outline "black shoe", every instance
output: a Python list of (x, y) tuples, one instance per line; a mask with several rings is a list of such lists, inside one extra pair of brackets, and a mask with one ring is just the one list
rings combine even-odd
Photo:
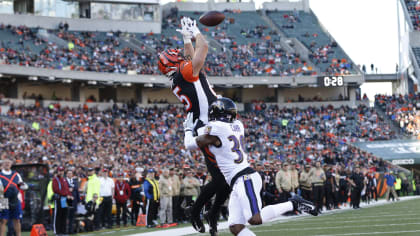
[(150, 225), (145, 226), (148, 228), (155, 228), (157, 226), (154, 224)]
[(191, 221), (193, 228), (197, 231), (201, 233), (204, 233), (205, 231), (205, 227), (202, 221), (199, 216), (197, 217), (191, 217)]
[(303, 198), (298, 195), (295, 195), (288, 199), (288, 200), (292, 202), (293, 204), (294, 211), (302, 212), (300, 211), (302, 211), (310, 214), (316, 216), (318, 215), (318, 211), (316, 211), (315, 205), (311, 202), (303, 199)]
[(210, 229), (209, 230), (210, 235), (212, 236), (216, 236), (218, 235), (217, 231), (218, 233), (217, 226), (217, 219), (212, 219), (210, 216), (209, 212), (206, 212), (204, 215), (204, 217), (209, 225)]
[(217, 227), (216, 229), (212, 228), (210, 228), (209, 232), (211, 236), (218, 236)]

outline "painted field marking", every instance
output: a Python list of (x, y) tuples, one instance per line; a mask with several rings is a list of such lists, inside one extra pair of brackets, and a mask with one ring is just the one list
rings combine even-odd
[(357, 233), (338, 234), (332, 234), (314, 235), (311, 236), (342, 236), (359, 235), (364, 235), (381, 234), (394, 234), (409, 233), (413, 233), (420, 232), (420, 230), (410, 230), (412, 231), (406, 230), (408, 231), (389, 231), (375, 232)]
[(255, 230), (254, 233), (263, 232), (273, 232), (292, 231), (296, 231), (304, 230), (302, 231), (309, 230), (317, 230), (332, 229), (351, 228), (358, 228), (375, 227), (392, 226), (396, 226), (415, 225), (420, 225), (420, 223), (416, 222), (418, 223), (414, 223), (394, 224), (381, 224), (373, 225), (353, 226), (344, 226), (324, 227), (320, 227), (300, 228), (292, 228), (286, 229), (278, 228), (280, 229), (262, 230)]

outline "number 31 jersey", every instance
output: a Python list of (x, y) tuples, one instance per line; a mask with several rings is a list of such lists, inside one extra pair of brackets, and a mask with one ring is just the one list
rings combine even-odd
[(231, 184), (231, 180), (237, 173), (246, 168), (249, 167), (248, 159), (247, 155), (244, 150), (244, 127), (241, 121), (236, 120), (232, 123), (217, 121), (210, 121), (205, 128), (205, 134), (216, 136), (220, 139), (221, 143), (221, 147), (210, 146), (209, 148), (210, 152), (214, 155), (218, 166), (225, 178), (228, 184)]
[(208, 109), (210, 104), (217, 99), (216, 95), (209, 84), (204, 74), (200, 72), (198, 77), (194, 77), (193, 74), (192, 61), (182, 61), (176, 73), (172, 82), (172, 90), (175, 96), (184, 104), (186, 112), (193, 112), (193, 117), (194, 121), (199, 118), (205, 125), (208, 121)]

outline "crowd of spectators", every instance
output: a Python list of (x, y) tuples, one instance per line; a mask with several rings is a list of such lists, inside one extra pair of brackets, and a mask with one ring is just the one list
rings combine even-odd
[(18, 38), (18, 44), (12, 41), (1, 41), (0, 50), (0, 61), (4, 64), (15, 64), (23, 66), (31, 66), (43, 68), (82, 71), (87, 71), (117, 73), (158, 74), (157, 65), (155, 62), (155, 56), (147, 52), (138, 52), (126, 46), (121, 46), (120, 39), (120, 33), (116, 32), (103, 33), (56, 31), (50, 32), (69, 43), (65, 46), (60, 46), (53, 42), (45, 40), (37, 35), (38, 30), (24, 26), (15, 27), (15, 26), (0, 24), (0, 30), (12, 34)]
[[(286, 12), (278, 13), (277, 11), (269, 12), (269, 16), (273, 17), (272, 19), (279, 27), (284, 29), (287, 32), (292, 34), (292, 36), (297, 36), (310, 51), (309, 58), (315, 65), (322, 67), (322, 72), (332, 75), (342, 75), (351, 74), (352, 69), (352, 64), (347, 58), (337, 58), (335, 51), (339, 50), (338, 44), (334, 41), (329, 39), (325, 43), (325, 38), (319, 39), (323, 33), (319, 33), (318, 29), (308, 29), (307, 26), (311, 22), (302, 22), (299, 11), (295, 10), (292, 12)], [(308, 31), (304, 32), (303, 34), (299, 34), (301, 25), (302, 23)], [(277, 14), (283, 14), (281, 18), (275, 15)], [(326, 35), (322, 35), (322, 37), (327, 37)], [(322, 64), (328, 65), (326, 67)]]
[[(47, 163), (50, 167), (52, 177), (58, 169), (70, 170), (77, 179), (87, 181), (84, 188), (79, 188), (82, 198), (89, 193), (83, 192), (89, 185), (90, 176), (95, 172), (104, 177), (102, 172), (120, 181), (127, 179), (141, 179), (156, 177), (171, 169), (171, 173), (181, 180), (180, 192), (172, 195), (178, 202), (171, 206), (173, 213), (159, 213), (162, 225), (154, 221), (146, 223), (151, 227), (169, 227), (175, 222), (182, 222), (186, 220), (181, 210), (175, 208), (192, 202), (199, 192), (197, 182), (200, 186), (206, 182), (203, 156), (198, 152), (186, 151), (183, 144), (183, 112), (181, 107), (174, 106), (142, 108), (133, 104), (125, 104), (121, 107), (114, 105), (112, 109), (102, 111), (84, 106), (72, 109), (53, 104), (44, 109), (39, 102), (36, 106), (28, 107), (10, 105), (6, 117), (0, 121), (0, 148), (3, 157), (9, 157), (17, 163)], [(357, 108), (342, 107), (338, 108), (328, 107), (301, 109), (281, 109), (276, 106), (257, 102), (249, 110), (240, 114), (240, 118), (245, 125), (246, 135), (246, 150), (253, 166), (263, 174), (264, 171), (277, 173), (283, 163), (296, 163), (302, 170), (304, 165), (314, 165), (318, 162), (324, 165), (327, 172), (331, 166), (340, 166), (338, 170), (352, 173), (358, 166), (363, 172), (387, 170), (390, 166), (379, 158), (350, 144), (358, 141), (389, 140), (397, 137), (373, 109), (360, 104)], [(101, 227), (112, 227), (107, 218), (103, 223), (100, 217), (105, 206), (98, 203), (96, 213), (87, 217), (95, 222), (94, 216), (99, 217), (92, 227), (81, 230), (101, 229)], [(274, 197), (267, 192), (265, 200), (267, 204), (278, 199), (278, 191)], [(92, 197), (85, 202), (87, 208), (92, 207)], [(137, 216), (131, 216), (131, 223), (136, 225)], [(183, 190), (190, 182), (193, 186), (191, 190)], [(173, 218), (166, 218), (168, 214), (174, 214)], [(327, 209), (332, 209), (333, 205), (326, 205)], [(192, 179), (184, 183), (185, 178)]]
[(414, 136), (420, 139), (420, 94), (410, 94), (406, 95), (394, 95), (390, 96), (382, 95), (375, 95), (375, 105), (379, 106), (389, 117), (393, 121), (400, 127), (403, 132), (411, 136)]
[[(138, 45), (143, 51), (134, 50), (122, 41), (121, 37), (129, 34), (118, 32), (81, 32), (69, 31), (61, 23), (58, 30), (49, 30), (50, 33), (64, 40), (68, 45), (62, 45), (54, 41), (48, 41), (37, 34), (39, 29), (22, 26), (0, 25), (0, 34), (11, 34), (16, 38), (0, 41), (0, 62), (4, 64), (13, 64), (53, 69), (133, 74), (157, 74), (156, 61), (156, 55), (145, 49), (146, 46), (158, 53), (165, 49), (173, 47), (183, 48), (182, 38), (175, 30), (179, 25), (179, 19), (183, 13), (176, 11), (162, 20), (162, 34), (130, 34), (130, 36), (139, 39), (144, 45)], [(318, 73), (297, 53), (293, 51), (287, 51), (281, 46), (278, 34), (261, 21), (249, 27), (244, 27), (239, 20), (241, 12), (226, 12), (229, 17), (221, 24), (211, 29), (202, 26), (202, 32), (220, 43), (221, 47), (210, 47), (205, 69), (206, 73), (211, 76), (278, 76), (301, 75), (314, 75)], [(320, 46), (316, 45), (311, 46), (310, 60), (316, 65), (327, 62), (331, 64), (325, 72), (332, 74), (348, 74), (351, 64), (345, 59), (331, 59), (328, 55), (332, 53), (337, 44), (331, 43), (331, 45)]]
[(408, 12), (410, 16), (412, 24), (413, 24), (414, 30), (420, 30), (420, 2), (416, 0), (405, 0), (405, 3), (407, 7)]
[[(179, 107), (173, 106), (162, 108), (143, 108), (133, 105), (118, 108), (116, 104), (112, 110), (102, 111), (90, 109), (85, 106), (78, 109), (62, 108), (57, 104), (48, 108), (34, 107), (17, 107), (11, 106), (7, 116), (14, 120), (24, 120), (30, 123), (38, 122), (39, 130), (35, 130), (28, 126), (23, 126), (19, 123), (2, 122), (2, 137), (8, 141), (0, 145), (3, 150), (20, 162), (28, 163), (46, 160), (51, 163), (72, 162), (80, 167), (91, 165), (93, 161), (98, 165), (112, 165), (116, 168), (131, 171), (135, 165), (148, 167), (164, 166), (171, 162), (181, 165), (196, 165), (195, 161), (200, 158), (199, 153), (190, 153), (184, 150), (182, 139), (182, 123), (184, 118)], [(331, 107), (300, 109), (280, 109), (276, 106), (256, 106), (255, 110), (240, 114), (247, 130), (247, 150), (256, 161), (264, 161), (270, 159), (304, 161), (308, 162), (322, 158), (351, 162), (352, 153), (357, 151), (348, 144), (358, 141), (386, 140), (396, 138), (395, 134), (374, 109), (361, 105), (356, 108), (342, 107), (335, 109)], [(152, 127), (148, 131), (142, 127)]]

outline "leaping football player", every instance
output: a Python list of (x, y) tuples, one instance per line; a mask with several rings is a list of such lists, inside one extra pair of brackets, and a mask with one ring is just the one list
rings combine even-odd
[[(192, 113), (192, 120), (195, 124), (193, 130), (195, 134), (200, 134), (204, 132), (204, 127), (208, 122), (208, 112), (209, 106), (212, 102), (216, 101), (218, 97), (211, 87), (206, 77), (201, 70), (205, 62), (208, 51), (208, 46), (207, 42), (194, 21), (187, 17), (182, 17), (181, 22), (182, 28), (176, 30), (182, 34), (184, 42), (184, 50), (176, 49), (169, 49), (159, 54), (159, 58), (158, 66), (160, 71), (169, 78), (172, 82), (171, 88), (175, 96), (184, 104), (186, 112)], [(216, 198), (208, 215), (211, 235), (217, 235), (217, 221), (219, 214), (220, 208), (226, 200), (230, 193), (230, 189), (219, 169), (213, 156), (208, 152), (206, 147), (202, 147), (202, 151), (205, 157), (205, 161), (208, 171), (212, 175), (212, 180), (202, 188), (200, 194), (191, 209), (191, 221), (194, 228), (201, 233), (205, 232), (205, 227), (200, 218), (200, 213), (204, 205), (216, 194)], [(194, 36), (196, 42), (194, 48), (191, 40)]]

